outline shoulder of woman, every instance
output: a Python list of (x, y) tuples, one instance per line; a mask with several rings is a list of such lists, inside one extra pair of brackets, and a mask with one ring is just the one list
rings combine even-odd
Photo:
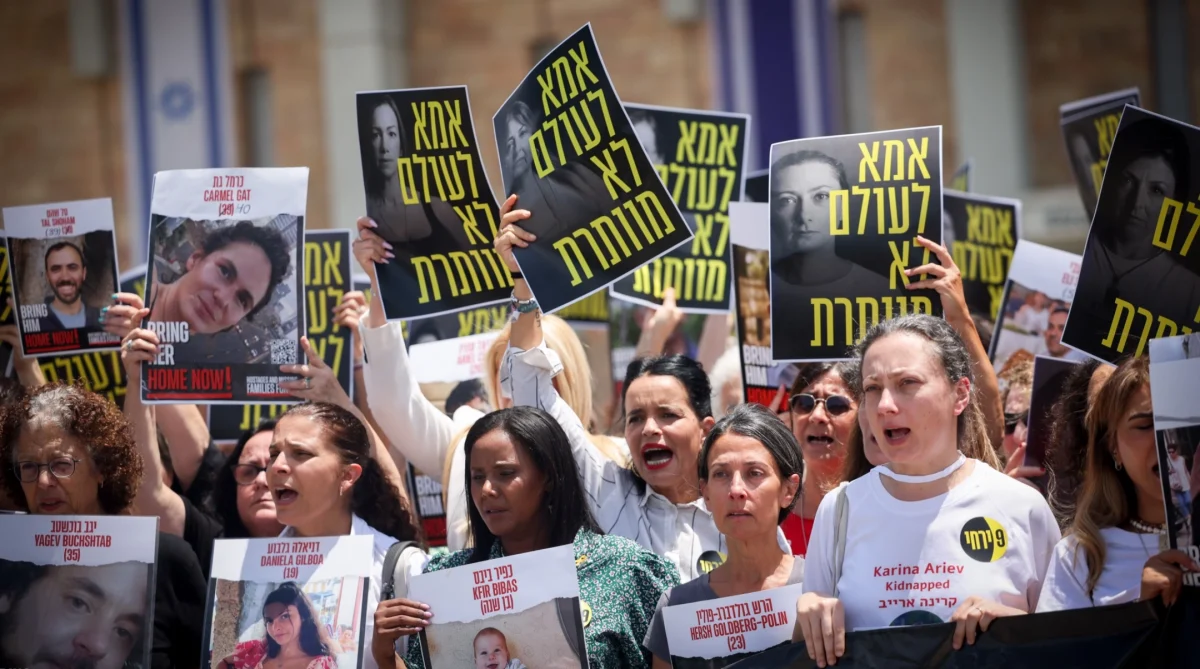
[(1006, 507), (1013, 501), (1018, 501), (1022, 503), (1039, 509), (1043, 506), (1049, 513), (1049, 506), (1039, 490), (995, 469), (982, 461), (974, 460), (974, 467), (978, 470), (972, 474), (978, 474), (980, 483), (985, 486), (1002, 489), (1004, 496), (997, 499), (1003, 499)]
[(424, 567), (423, 573), (428, 573), (457, 567), (466, 565), (472, 553), (472, 549), (465, 549), (465, 550), (433, 556)]
[(644, 568), (652, 570), (664, 569), (677, 575), (677, 569), (665, 558), (644, 548), (630, 539), (614, 535), (599, 535), (587, 532), (587, 538), (577, 542), (579, 550), (588, 560), (600, 565), (617, 568)]
[(337, 659), (333, 656), (327, 655), (316, 658), (309, 664), (307, 669), (337, 669), (338, 665)]

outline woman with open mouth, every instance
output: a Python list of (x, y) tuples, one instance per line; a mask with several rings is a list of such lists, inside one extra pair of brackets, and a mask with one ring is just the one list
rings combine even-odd
[(1104, 384), (1087, 415), (1088, 445), (1074, 521), (1055, 549), (1037, 611), (1051, 611), (1109, 605), (1160, 597), (1169, 606), (1179, 597), (1184, 572), (1200, 572), (1200, 565), (1180, 550), (1166, 550), (1168, 529), (1153, 421), (1148, 358), (1143, 356), (1124, 361)]
[(844, 652), (846, 630), (939, 622), (956, 622), (953, 647), (969, 644), (998, 617), (1033, 612), (1060, 529), (1040, 493), (962, 452), (984, 420), (976, 395), (971, 358), (962, 340), (945, 320), (927, 315), (912, 315), (881, 322), (870, 328), (855, 350), (860, 370), (852, 382), (870, 431), (887, 462), (825, 497), (818, 510), (806, 560), (804, 593), (798, 604), (797, 631), (818, 666), (833, 665)]
[(777, 540), (778, 527), (790, 513), (797, 500), (803, 463), (794, 438), (786, 426), (771, 412), (758, 404), (744, 404), (736, 407), (715, 425), (704, 441), (699, 458), (699, 478), (702, 495), (728, 545), (728, 559), (720, 566), (694, 580), (674, 588), (660, 600), (644, 644), (654, 655), (654, 669), (670, 669), (671, 657), (662, 610), (667, 607), (751, 593), (802, 582), (804, 562), (783, 550)]

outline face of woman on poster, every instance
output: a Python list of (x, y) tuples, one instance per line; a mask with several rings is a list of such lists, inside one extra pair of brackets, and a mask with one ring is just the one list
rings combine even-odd
[(349, 513), (351, 490), (362, 472), (361, 466), (354, 464), (346, 465), (320, 425), (307, 415), (283, 417), (276, 426), (269, 452), (271, 462), (266, 476), (273, 495), (278, 521), (285, 525), (302, 528), (320, 525), (329, 519)]
[(782, 477), (774, 456), (762, 443), (751, 437), (729, 432), (717, 438), (708, 451), (708, 479), (701, 482), (702, 494), (719, 530), (726, 536), (743, 540), (766, 534), (774, 535), (779, 523), (780, 510), (790, 507), (799, 487), (799, 475), (792, 475), (787, 481)]
[(545, 515), (546, 480), (529, 453), (521, 447), (503, 430), (495, 429), (482, 436), (474, 443), (469, 455), (470, 491), (473, 502), (491, 533), (502, 539), (518, 534), (530, 534)]
[(857, 407), (845, 382), (836, 369), (830, 369), (797, 394), (792, 396), (791, 403), (792, 431), (800, 446), (806, 465), (824, 472), (835, 473), (840, 467), (845, 455), (845, 449), (857, 415)]
[(1115, 229), (1117, 240), (1123, 243), (1147, 246), (1155, 231), (1164, 200), (1175, 192), (1176, 177), (1169, 162), (1162, 155), (1140, 157), (1125, 167), (1117, 181), (1117, 190), (1120, 215)]
[(272, 640), (282, 648), (286, 648), (290, 645), (298, 642), (301, 625), (301, 615), (298, 608), (293, 604), (272, 603), (264, 607), (263, 614), (266, 631)]
[(372, 145), (376, 167), (384, 177), (390, 179), (395, 178), (398, 172), (397, 160), (400, 155), (400, 144), (399, 121), (391, 104), (385, 102), (376, 106), (373, 112), (372, 135)]
[(510, 112), (506, 121), (508, 135), (505, 148), (507, 159), (513, 172), (513, 180), (524, 175), (529, 169), (530, 165), (529, 142), (532, 132), (530, 125), (530, 119), (518, 108)]
[(1137, 490), (1139, 500), (1149, 500), (1161, 505), (1163, 496), (1153, 423), (1153, 410), (1149, 385), (1143, 385), (1130, 397), (1115, 426), (1116, 447), (1115, 460), (1121, 464)]
[(772, 195), (771, 210), (772, 238), (778, 246), (780, 258), (790, 255), (832, 251), (834, 239), (831, 233), (830, 204), (831, 193), (841, 188), (837, 170), (829, 163), (819, 160), (809, 160), (774, 170), (771, 180)]
[(275, 502), (269, 485), (267, 472), (271, 463), (270, 450), (273, 433), (269, 431), (262, 431), (250, 438), (246, 443), (238, 459), (238, 465), (233, 472), (237, 483), (236, 498), (238, 512), (244, 526), (255, 536), (260, 536), (254, 529), (261, 527), (274, 527), (277, 522)]
[(209, 334), (221, 332), (237, 324), (265, 299), (271, 284), (272, 265), (265, 251), (256, 244), (236, 240), (206, 255), (198, 251), (187, 260), (187, 272), (175, 282), (179, 311), (193, 334)]
[(81, 440), (51, 422), (34, 420), (26, 423), (21, 427), (13, 465), (17, 472), (29, 511), (34, 514), (71, 515), (106, 515), (99, 501), (100, 477)]

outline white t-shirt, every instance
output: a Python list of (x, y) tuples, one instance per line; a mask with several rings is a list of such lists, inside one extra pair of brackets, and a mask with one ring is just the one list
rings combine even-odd
[(1158, 535), (1135, 533), (1112, 527), (1100, 530), (1106, 548), (1105, 564), (1091, 597), (1087, 594), (1088, 563), (1075, 535), (1069, 535), (1061, 540), (1055, 548), (1036, 610), (1040, 612), (1065, 610), (1119, 604), (1135, 601), (1139, 598), (1143, 568), (1149, 558), (1161, 552)]
[[(1049, 506), (1037, 491), (975, 460), (973, 473), (946, 494), (916, 502), (898, 501), (886, 491), (876, 470), (840, 488), (849, 503), (844, 560), (838, 585), (838, 598), (843, 602), (848, 630), (943, 622), (970, 596), (979, 596), (1026, 612), (1034, 609), (1054, 546), (1061, 535)], [(813, 533), (806, 558), (804, 591), (833, 595), (834, 543), (837, 490), (825, 496), (815, 516)]]

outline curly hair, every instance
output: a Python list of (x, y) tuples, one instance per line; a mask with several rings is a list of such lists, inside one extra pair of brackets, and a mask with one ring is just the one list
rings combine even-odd
[(1, 480), (4, 490), (21, 511), (31, 511), (14, 468), (20, 433), (25, 426), (52, 425), (81, 441), (99, 480), (98, 501), (105, 514), (114, 515), (126, 512), (132, 505), (143, 474), (143, 461), (138, 452), (130, 426), (121, 411), (104, 397), (88, 390), (82, 383), (71, 385), (61, 382), (41, 386), (28, 392), (17, 402), (6, 407), (0, 420), (0, 459), (5, 464)]
[(400, 541), (412, 540), (424, 544), (420, 527), (413, 522), (413, 515), (397, 487), (387, 479), (378, 463), (370, 454), (370, 438), (366, 427), (354, 414), (336, 405), (323, 402), (313, 402), (297, 405), (278, 418), (276, 428), (288, 417), (308, 417), (319, 425), (344, 464), (359, 464), (363, 473), (353, 486), (351, 494), (351, 511), (374, 529)]
[(245, 243), (258, 246), (266, 256), (271, 266), (270, 281), (262, 299), (248, 312), (245, 318), (250, 320), (268, 303), (277, 286), (288, 274), (290, 267), (290, 254), (288, 245), (282, 235), (274, 229), (266, 226), (259, 226), (249, 221), (239, 221), (238, 223), (215, 230), (206, 237), (200, 248), (200, 253), (205, 257), (233, 243)]

